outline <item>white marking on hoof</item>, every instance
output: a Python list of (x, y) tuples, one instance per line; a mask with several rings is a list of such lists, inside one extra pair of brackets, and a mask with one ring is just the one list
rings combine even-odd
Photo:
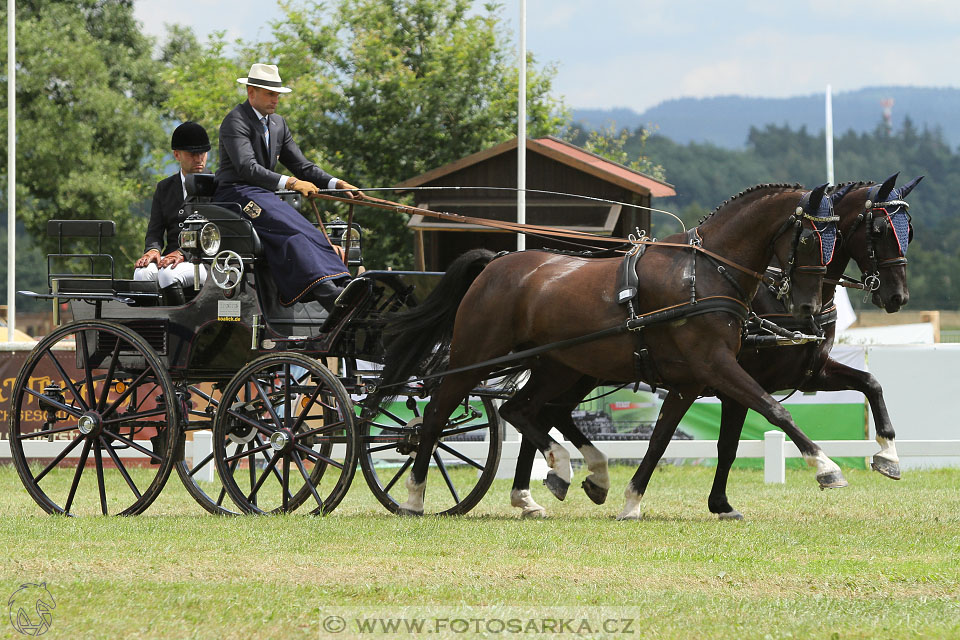
[(570, 456), (564, 447), (557, 443), (553, 443), (544, 455), (549, 467), (553, 470), (560, 479), (569, 484), (572, 478), (572, 469), (570, 461)]
[(610, 482), (608, 472), (608, 457), (593, 445), (586, 445), (580, 449), (588, 469), (591, 473), (588, 477), (593, 483), (602, 489), (609, 490), (610, 486)]
[(408, 491), (408, 499), (398, 507), (398, 512), (402, 515), (422, 515), (424, 512), (424, 499), (426, 482), (416, 484), (412, 472), (406, 480), (405, 485)]
[(617, 516), (617, 520), (638, 520), (642, 519), (641, 504), (642, 494), (635, 493), (630, 484), (628, 484), (624, 492), (625, 500), (625, 504), (622, 512)]
[(534, 501), (529, 490), (519, 490), (515, 489), (511, 491), (510, 499), (512, 507), (522, 508), (521, 518), (543, 518), (547, 517), (547, 513), (544, 507)]
[(828, 457), (827, 457), (823, 451), (818, 449), (816, 456), (803, 456), (809, 466), (813, 466), (817, 468), (817, 476), (837, 474), (841, 474), (839, 466)]
[(739, 521), (744, 519), (742, 513), (736, 510), (732, 511), (718, 514), (718, 520), (735, 520)]
[(877, 436), (876, 440), (881, 447), (881, 451), (874, 455), (874, 458), (881, 458), (893, 463), (899, 463), (899, 459), (897, 453), (894, 440)]

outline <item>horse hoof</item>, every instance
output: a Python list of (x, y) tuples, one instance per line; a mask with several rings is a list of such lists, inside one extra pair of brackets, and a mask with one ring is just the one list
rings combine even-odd
[(570, 485), (570, 483), (562, 479), (554, 471), (549, 471), (544, 481), (544, 484), (558, 500), (563, 501), (565, 498)]
[(396, 513), (398, 516), (409, 517), (423, 517), (423, 511), (415, 511), (411, 509), (403, 507), (397, 509)]
[(821, 491), (828, 488), (840, 488), (845, 487), (849, 484), (839, 470), (834, 472), (828, 472), (817, 476), (817, 480), (819, 483)]
[(524, 509), (521, 515), (521, 518), (526, 519), (543, 519), (549, 517), (545, 509), (541, 507), (537, 508), (532, 508)]
[(743, 514), (737, 510), (733, 509), (732, 511), (717, 514), (719, 520), (743, 520), (744, 518)]
[(599, 486), (588, 477), (583, 481), (581, 486), (589, 499), (593, 502), (598, 505), (604, 504), (608, 493), (608, 489)]
[(901, 476), (899, 464), (884, 458), (880, 458), (875, 456), (872, 461), (871, 467), (875, 471), (885, 476), (894, 480), (900, 480)]
[(639, 512), (627, 514), (621, 513), (614, 518), (618, 521), (642, 521), (643, 517), (642, 513)]

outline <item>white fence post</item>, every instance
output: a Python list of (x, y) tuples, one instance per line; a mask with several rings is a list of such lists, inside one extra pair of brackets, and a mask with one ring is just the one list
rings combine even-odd
[(764, 433), (764, 479), (765, 483), (785, 483), (785, 435), (782, 431), (776, 430), (772, 430)]
[[(212, 453), (213, 433), (209, 430), (199, 430), (193, 432), (192, 453), (192, 463), (194, 467), (201, 461)], [(210, 482), (214, 482), (214, 471), (215, 465), (212, 459), (195, 474), (195, 478), (199, 481)]]

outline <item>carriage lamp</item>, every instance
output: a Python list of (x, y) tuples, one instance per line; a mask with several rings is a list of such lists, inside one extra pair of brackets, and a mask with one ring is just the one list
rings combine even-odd
[(211, 257), (217, 253), (220, 247), (221, 241), (221, 234), (219, 229), (215, 223), (208, 222), (201, 229), (199, 238), (200, 248), (206, 256)]

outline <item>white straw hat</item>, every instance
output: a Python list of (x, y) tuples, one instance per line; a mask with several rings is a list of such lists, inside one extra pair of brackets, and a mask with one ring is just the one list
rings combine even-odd
[(247, 77), (243, 78), (238, 78), (238, 82), (242, 84), (259, 87), (280, 93), (290, 93), (292, 89), (282, 86), (282, 82), (276, 65), (272, 65), (255, 63), (251, 67)]

